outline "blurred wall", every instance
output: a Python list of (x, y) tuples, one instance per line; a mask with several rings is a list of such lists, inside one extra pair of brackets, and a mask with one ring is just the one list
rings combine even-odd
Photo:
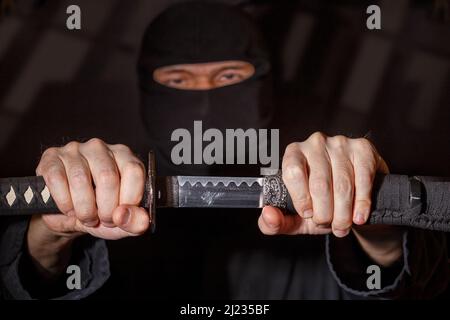
[[(274, 75), (277, 98), (277, 118), (273, 126), (281, 128), (283, 143), (305, 139), (312, 131), (320, 130), (330, 134), (366, 135), (374, 141), (394, 172), (435, 175), (450, 175), (450, 24), (447, 12), (438, 9), (449, 1), (414, 1), (410, 0), (382, 1), (229, 1), (239, 4), (259, 21), (273, 53)], [(150, 20), (167, 6), (177, 1), (160, 0), (144, 1), (97, 0), (45, 1), (16, 0), (11, 11), (3, 15), (0, 21), (0, 176), (33, 174), (41, 153), (47, 146), (60, 145), (74, 139), (83, 140), (96, 136), (111, 142), (126, 143), (143, 156), (147, 148), (144, 132), (139, 120), (135, 65), (141, 37)], [(65, 28), (66, 9), (69, 4), (78, 4), (82, 10), (82, 31), (70, 31)], [(382, 30), (370, 31), (365, 28), (366, 9), (369, 4), (379, 4), (382, 11)]]

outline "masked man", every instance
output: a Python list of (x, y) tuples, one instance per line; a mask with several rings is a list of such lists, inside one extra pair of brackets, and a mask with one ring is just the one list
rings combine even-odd
[[(293, 200), (298, 216), (284, 216), (280, 210), (272, 207), (263, 208), (258, 220), (259, 229), (266, 235), (290, 235), (290, 237), (258, 237), (245, 228), (238, 230), (224, 228), (230, 236), (221, 238), (198, 230), (210, 228), (199, 212), (188, 213), (188, 218), (171, 216), (186, 222), (174, 232), (159, 229), (162, 239), (176, 243), (160, 251), (157, 237), (147, 239), (146, 255), (152, 257), (142, 269), (136, 265), (147, 261), (129, 261), (123, 264), (132, 265), (133, 291), (142, 285), (156, 297), (188, 297), (323, 299), (430, 297), (441, 292), (447, 285), (445, 244), (441, 234), (393, 227), (363, 226), (370, 214), (372, 182), (377, 172), (387, 173), (388, 167), (369, 141), (314, 133), (305, 141), (288, 144), (282, 160), (283, 179)], [(138, 72), (142, 100), (141, 113), (153, 149), (157, 151), (158, 174), (235, 174), (242, 169), (246, 175), (254, 174), (249, 167), (192, 165), (175, 166), (171, 161), (171, 133), (178, 128), (192, 128), (193, 120), (202, 120), (204, 128), (266, 128), (274, 111), (270, 92), (270, 68), (269, 59), (257, 30), (246, 16), (225, 5), (192, 2), (171, 7), (152, 22), (145, 35), (138, 64)], [(35, 173), (43, 176), (62, 215), (45, 214), (11, 224), (3, 233), (1, 268), (1, 279), (5, 297), (22, 299), (48, 297), (67, 299), (83, 298), (98, 290), (110, 276), (108, 251), (104, 240), (115, 240), (142, 235), (149, 228), (149, 214), (138, 205), (142, 199), (146, 174), (143, 162), (125, 145), (112, 145), (95, 138), (84, 143), (72, 142), (62, 147), (48, 149), (43, 154)], [(81, 290), (69, 290), (66, 286), (66, 267), (72, 264), (77, 265), (82, 273)], [(368, 268), (371, 264), (381, 269), (380, 285), (368, 286)], [(144, 244), (134, 245), (128, 240), (128, 251), (139, 250)], [(233, 220), (241, 220), (241, 215), (231, 215)], [(172, 240), (163, 237), (166, 232)], [(114, 292), (116, 297), (124, 292)]]

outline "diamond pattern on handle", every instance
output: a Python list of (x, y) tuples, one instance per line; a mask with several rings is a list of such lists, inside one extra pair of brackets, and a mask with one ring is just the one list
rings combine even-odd
[(0, 178), (0, 226), (1, 224), (1, 216), (18, 215), (19, 216), (41, 213), (59, 213), (60, 211), (57, 207), (52, 198), (49, 188), (46, 187), (44, 179), (39, 176), (32, 177)]
[(28, 205), (29, 204), (32, 200), (34, 196), (34, 194), (30, 186), (28, 186), (28, 187), (24, 194), (24, 198)]
[(42, 199), (45, 204), (47, 204), (48, 201), (50, 197), (50, 193), (47, 186), (45, 186), (43, 190), (41, 192)]
[(10, 186), (10, 190), (7, 194), (6, 197), (7, 203), (11, 208), (14, 203), (17, 197), (16, 198), (16, 194), (12, 186)]

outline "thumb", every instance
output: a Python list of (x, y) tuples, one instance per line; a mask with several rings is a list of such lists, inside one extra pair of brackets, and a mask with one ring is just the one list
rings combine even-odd
[(302, 218), (298, 215), (290, 215), (288, 216), (284, 215), (280, 209), (273, 207), (267, 206), (263, 208), (263, 209), (258, 221), (258, 225), (260, 230), (263, 234), (269, 235), (290, 234), (297, 234), (301, 223)]
[(128, 205), (121, 205), (114, 210), (113, 215), (113, 221), (116, 226), (121, 229), (133, 235), (140, 235), (144, 233), (148, 228), (150, 224), (150, 220), (149, 215), (144, 208)]

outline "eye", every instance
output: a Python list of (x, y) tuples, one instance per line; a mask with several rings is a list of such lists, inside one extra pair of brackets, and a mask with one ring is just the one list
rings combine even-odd
[(225, 74), (224, 73), (221, 77), (221, 79), (226, 80), (233, 80), (237, 78), (238, 76), (237, 74), (229, 73)]
[(171, 79), (167, 80), (166, 84), (171, 85), (180, 85), (184, 83), (186, 81), (183, 79)]
[(193, 81), (193, 75), (189, 72), (182, 69), (180, 70), (167, 69), (164, 67), (155, 70), (153, 76), (154, 80), (159, 83), (165, 86), (178, 89), (188, 89), (192, 87)]
[(216, 83), (221, 86), (232, 84), (242, 81), (244, 78), (242, 74), (234, 70), (235, 71), (227, 71), (220, 74), (216, 77)]
[(184, 76), (170, 76), (162, 82), (164, 85), (169, 87), (183, 89), (188, 88), (191, 84), (191, 82), (189, 78)]
[(225, 73), (221, 75), (220, 74), (219, 81), (226, 82), (232, 82), (240, 80), (243, 78), (242, 75), (238, 74), (239, 73), (235, 73), (227, 72), (229, 73)]

